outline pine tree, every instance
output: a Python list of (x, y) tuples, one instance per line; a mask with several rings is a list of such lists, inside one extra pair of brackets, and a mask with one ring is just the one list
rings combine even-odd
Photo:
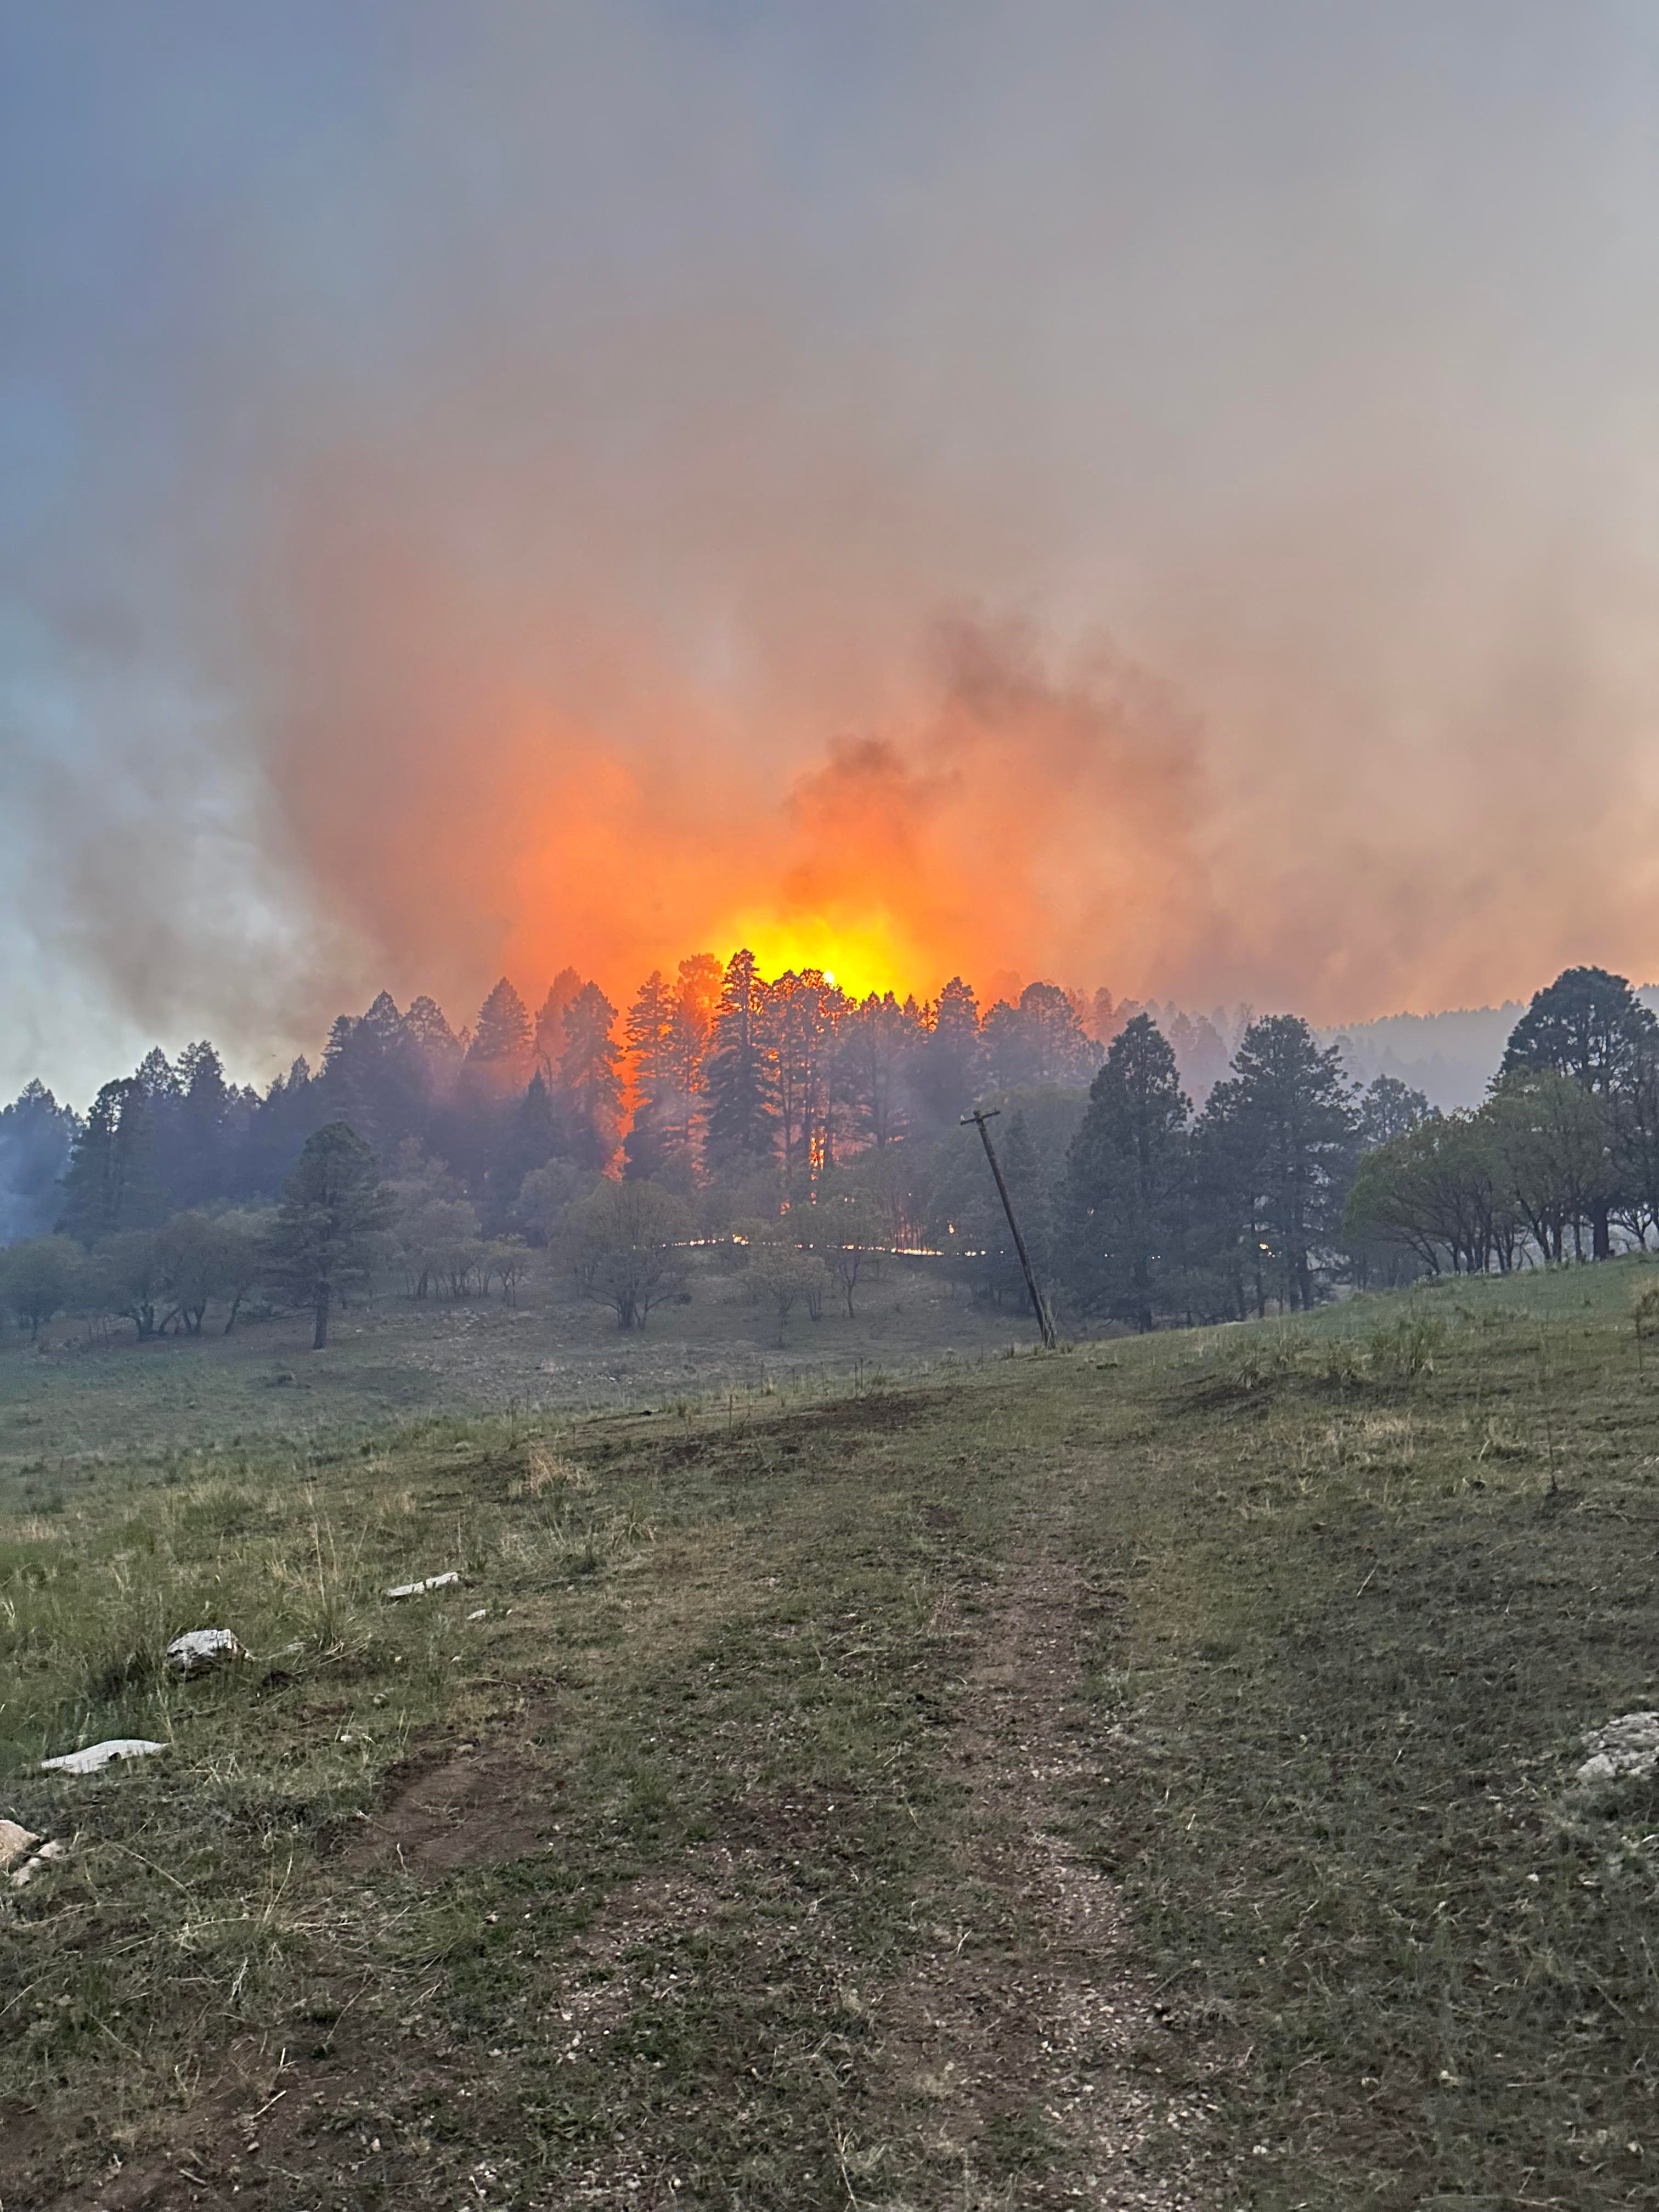
[(624, 1147), (628, 1176), (656, 1178), (665, 1164), (667, 1151), (665, 1134), (677, 1098), (676, 996), (659, 969), (653, 969), (641, 988), (627, 1017), (626, 1033), (628, 1085), (634, 1101), (630, 1124)]
[(413, 1000), (404, 1018), (404, 1029), (426, 1070), (429, 1087), (435, 1091), (443, 1089), (462, 1060), (463, 1049), (441, 1009), (431, 998), (423, 994)]
[(568, 1152), (568, 1139), (545, 1079), (538, 1067), (520, 1100), (514, 1104), (488, 1170), (489, 1227), (493, 1235), (506, 1224), (526, 1177)]
[(535, 1018), (534, 1048), (536, 1056), (550, 1084), (567, 1042), (563, 1018), (582, 988), (582, 979), (574, 968), (568, 966), (557, 973)]
[(817, 969), (780, 975), (769, 993), (769, 1029), (786, 1192), (809, 1193), (818, 1173), (833, 1164), (839, 1129), (835, 1078), (836, 1033), (845, 1005), (844, 996)]
[(79, 1124), (70, 1109), (59, 1107), (52, 1092), (37, 1080), (31, 1080), (11, 1104), (0, 1110), (0, 1244), (47, 1231), (61, 1210), (60, 1182), (67, 1169)]
[(1000, 1001), (986, 1017), (981, 1033), (992, 1082), (1000, 1091), (1035, 1086), (1080, 1085), (1090, 1080), (1101, 1056), (1084, 1030), (1077, 1001), (1057, 985), (1039, 981), (1025, 987), (1016, 1007)]
[(1217, 1153), (1240, 1179), (1236, 1205), (1242, 1229), (1256, 1250), (1246, 1261), (1255, 1277), (1258, 1311), (1271, 1293), (1289, 1308), (1310, 1308), (1314, 1302), (1314, 1252), (1338, 1238), (1355, 1155), (1358, 1118), (1352, 1103), (1339, 1046), (1321, 1049), (1307, 1024), (1297, 1016), (1266, 1017), (1248, 1027), (1234, 1060), (1234, 1074), (1212, 1090), (1204, 1119), (1226, 1127), (1227, 1142)]
[(1378, 1146), (1412, 1131), (1429, 1118), (1431, 1109), (1427, 1095), (1391, 1075), (1381, 1073), (1372, 1080), (1358, 1102), (1360, 1140), (1367, 1148)]
[[(1615, 1134), (1626, 1117), (1627, 1102), (1640, 1092), (1648, 1064), (1659, 1048), (1659, 1025), (1653, 1013), (1639, 1001), (1627, 980), (1597, 967), (1569, 968), (1535, 995), (1508, 1041), (1498, 1079), (1522, 1073), (1551, 1073), (1571, 1079), (1610, 1106), (1609, 1134)], [(1620, 1194), (1610, 1170), (1591, 1212), (1594, 1257), (1603, 1260), (1611, 1254), (1610, 1217)]]
[(621, 1120), (622, 1083), (618, 1071), (618, 1052), (612, 1035), (617, 1011), (596, 983), (585, 983), (565, 1010), (563, 1022), (565, 1042), (556, 1068), (557, 1095), (568, 1127), (573, 1157), (591, 1168), (604, 1169), (615, 1152)]
[(955, 1126), (963, 1114), (973, 1106), (978, 1085), (981, 1058), (979, 1008), (974, 990), (958, 976), (953, 976), (942, 991), (913, 1056), (909, 1084), (918, 1120), (924, 1127), (939, 1133)]
[(902, 1136), (908, 1125), (909, 1081), (913, 1060), (923, 1033), (919, 1009), (912, 1000), (902, 1006), (891, 992), (879, 996), (873, 993), (848, 1014), (842, 1025), (840, 1055), (842, 1079), (858, 1134), (878, 1150)]
[(752, 1172), (775, 1158), (777, 1123), (775, 1064), (769, 1030), (769, 991), (757, 971), (753, 954), (745, 948), (736, 953), (726, 970), (709, 1050), (704, 1065), (704, 1093), (707, 1100), (706, 1152), (711, 1170), (738, 1177)]
[(175, 1073), (179, 1096), (173, 1116), (177, 1133), (177, 1158), (167, 1181), (174, 1206), (189, 1209), (212, 1203), (228, 1194), (231, 1164), (228, 1152), (234, 1095), (225, 1081), (222, 1063), (212, 1045), (204, 1040), (190, 1045), (179, 1055)]
[(497, 981), (481, 1006), (465, 1064), (469, 1073), (496, 1094), (521, 1091), (529, 1080), (534, 1057), (534, 1036), (531, 1018), (524, 1001), (505, 976)]
[(325, 1349), (331, 1306), (343, 1291), (369, 1278), (379, 1255), (377, 1240), (390, 1225), (394, 1209), (393, 1194), (381, 1185), (378, 1163), (372, 1149), (347, 1123), (330, 1123), (308, 1138), (295, 1172), (285, 1187), (272, 1238), (273, 1268), (278, 1282), (314, 1315), (313, 1349)]
[(1148, 1015), (1142, 1013), (1117, 1032), (1091, 1089), (1088, 1108), (1068, 1154), (1066, 1176), (1067, 1282), (1076, 1302), (1085, 1312), (1104, 1313), (1151, 1329), (1160, 1295), (1176, 1273), (1186, 1167), (1185, 1133), (1190, 1111), (1170, 1046)]
[(146, 1228), (160, 1219), (166, 1210), (165, 1195), (155, 1172), (154, 1131), (150, 1103), (143, 1081), (136, 1076), (106, 1084), (100, 1091), (87, 1121), (77, 1136), (64, 1180), (64, 1199), (59, 1225), (88, 1248), (103, 1238), (122, 1231)]
[(676, 1092), (674, 1109), (665, 1132), (665, 1147), (670, 1158), (679, 1164), (683, 1179), (695, 1170), (701, 1128), (704, 1062), (710, 1047), (725, 973), (716, 956), (700, 952), (679, 962), (675, 995), (672, 1046)]

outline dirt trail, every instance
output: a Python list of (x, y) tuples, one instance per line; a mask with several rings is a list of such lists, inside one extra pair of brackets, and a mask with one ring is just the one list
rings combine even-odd
[[(957, 1619), (963, 1658), (956, 1723), (936, 1753), (944, 1779), (961, 1790), (950, 1874), (916, 1908), (908, 1963), (895, 1980), (864, 1979), (869, 1963), (834, 1954), (826, 1923), (818, 1923), (823, 1970), (864, 2013), (866, 2031), (836, 2152), (853, 2212), (1034, 2212), (1082, 2205), (1104, 2212), (1221, 2212), (1237, 2200), (1214, 2155), (1206, 2084), (1220, 2080), (1225, 2054), (1194, 2054), (1158, 2002), (1114, 1885), (1088, 1865), (1063, 1832), (1076, 1802), (1101, 1798), (1098, 1752), (1072, 1723), (1079, 1650), (1096, 1596), (1047, 1528), (978, 1613)], [(365, 2010), (333, 2030), (331, 2056), (292, 2058), (266, 2081), (268, 2036), (181, 2123), (174, 2148), (61, 2199), (65, 2212), (206, 2212), (265, 2191), (283, 2206), (377, 2201), (434, 2202), (441, 2175), (393, 2146), (424, 2133), (423, 2112), (473, 2097), (466, 2159), (514, 2137), (514, 2087), (480, 2080), (466, 2057), (443, 2044), (398, 2043)], [(689, 1930), (732, 1924), (757, 1897), (792, 1895), (804, 1802), (775, 1837), (730, 1835), (620, 1887), (550, 1970), (548, 1994), (564, 2039), (556, 2060), (599, 2062), (609, 2035), (674, 1978), (674, 1943)], [(553, 1767), (520, 1735), (405, 1772), (346, 1859), (362, 1872), (393, 1863), (427, 1881), (540, 1850), (558, 1787)], [(662, 2206), (686, 2201), (647, 2136), (617, 2142), (550, 2197), (532, 2188), (526, 2205)], [(465, 2169), (477, 2201), (514, 2201), (511, 2155)]]
[[(961, 2180), (944, 2203), (951, 2212), (981, 2212), (1007, 2200), (975, 2181), (976, 2140), (1038, 2111), (1056, 2166), (1046, 2181), (1022, 2182), (1015, 2197), (1019, 2208), (1068, 2205), (1193, 2212), (1232, 2201), (1204, 2147), (1210, 2124), (1203, 2094), (1186, 2086), (1218, 2073), (1219, 2057), (1198, 2064), (1161, 2017), (1151, 1981), (1137, 1959), (1115, 1885), (1085, 1863), (1061, 1832), (1068, 1799), (1098, 1772), (1085, 1739), (1066, 1726), (1085, 1592), (1074, 1568), (1048, 1553), (1016, 1569), (981, 1626), (945, 1771), (967, 1792), (959, 1851), (962, 1886), (957, 1925), (933, 1929), (933, 1947), (880, 2002), (882, 2065), (899, 2096), (933, 2103), (921, 2139), (932, 2159), (957, 2161)], [(874, 2178), (856, 2201), (875, 2212), (908, 2212), (908, 2199), (882, 2200)]]

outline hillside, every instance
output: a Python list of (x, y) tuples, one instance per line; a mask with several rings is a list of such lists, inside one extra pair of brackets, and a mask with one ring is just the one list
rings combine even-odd
[[(1420, 1014), (1401, 1013), (1320, 1032), (1322, 1042), (1345, 1042), (1345, 1059), (1357, 1079), (1367, 1084), (1380, 1073), (1393, 1076), (1426, 1093), (1431, 1104), (1445, 1111), (1479, 1105), (1502, 1059), (1509, 1036), (1526, 1007), (1520, 1000), (1510, 1000), (1499, 1006)], [(1659, 1013), (1659, 985), (1639, 988), (1636, 997), (1650, 1010)]]
[[(78, 1455), (51, 1446), (0, 1479), (0, 1811), (70, 1849), (0, 1908), (0, 2202), (35, 2206), (688, 2205), (738, 2207), (1631, 2205), (1650, 2202), (1655, 1782), (1575, 1790), (1583, 1731), (1656, 1698), (1654, 1358), (1640, 1371), (1630, 1307), (1650, 1273), (1629, 1261), (1328, 1307), (1304, 1323), (1237, 1326), (950, 1367), (884, 1388), (821, 1377), (795, 1401), (726, 1395), (647, 1413), (435, 1415), (295, 1437)], [(257, 1656), (202, 1681), (164, 1678), (167, 1637), (209, 1622), (229, 1626)], [(166, 1747), (90, 1778), (40, 1773), (39, 1758), (117, 1735)], [(464, 1582), (393, 1603), (386, 1586), (453, 1570)]]

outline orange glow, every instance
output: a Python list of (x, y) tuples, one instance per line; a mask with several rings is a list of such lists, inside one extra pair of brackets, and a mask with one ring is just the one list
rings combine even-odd
[(821, 969), (828, 981), (855, 1000), (890, 991), (902, 999), (910, 989), (937, 988), (929, 981), (939, 962), (936, 954), (918, 945), (902, 919), (884, 912), (858, 921), (830, 914), (793, 915), (739, 910), (714, 927), (709, 941), (729, 950), (745, 945), (754, 953), (761, 972), (770, 979), (788, 970)]
[[(1121, 988), (1179, 942), (1183, 896), (1193, 886), (1184, 825), (1194, 771), (1188, 735), (1158, 701), (1085, 687), (1058, 691), (1026, 671), (996, 664), (994, 683), (978, 670), (888, 733), (832, 744), (825, 758), (771, 793), (757, 787), (739, 741), (669, 711), (673, 736), (620, 744), (556, 720), (533, 702), (520, 705), (486, 754), (506, 769), (484, 825), (507, 865), (476, 858), (479, 900), (503, 913), (502, 934), (475, 972), (507, 970), (532, 994), (567, 960), (597, 977), (620, 1006), (653, 967), (670, 975), (687, 952), (708, 950), (723, 961), (746, 945), (767, 976), (809, 967), (826, 971), (854, 999), (875, 991), (931, 997), (956, 973), (983, 988), (1011, 970)], [(452, 847), (468, 821), (460, 811), (447, 833)]]
[[(323, 505), (324, 522), (298, 533), (281, 639), (283, 742), (270, 767), (285, 835), (361, 951), (357, 988), (430, 993), (462, 1022), (504, 971), (533, 1004), (568, 963), (625, 1008), (647, 975), (700, 951), (726, 960), (745, 942), (767, 975), (809, 966), (834, 973), (844, 990), (933, 996), (955, 974), (991, 998), (1014, 975), (1206, 1006), (1243, 998), (1331, 1020), (1501, 996), (1584, 956), (1647, 975), (1654, 866), (1568, 872), (1515, 899), (1493, 836), (1455, 866), (1424, 830), (1418, 779), (1376, 780), (1358, 830), (1345, 821), (1337, 788), (1366, 756), (1332, 744), (1328, 773), (1304, 774), (1297, 744), (1244, 755), (1200, 726), (1179, 693), (1107, 648), (1063, 661), (1020, 631), (959, 621), (924, 653), (836, 656), (803, 614), (814, 652), (784, 642), (750, 684), (693, 678), (632, 629), (497, 631), (441, 562), (427, 565), (419, 528), (364, 527), (362, 514)], [(1539, 776), (1575, 757), (1563, 747), (1538, 751)]]

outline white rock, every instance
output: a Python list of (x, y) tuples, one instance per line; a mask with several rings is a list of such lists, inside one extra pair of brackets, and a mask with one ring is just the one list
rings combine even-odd
[(471, 1612), (466, 1616), (468, 1622), (475, 1622), (487, 1618), (487, 1607), (481, 1607)]
[(1659, 1768), (1659, 1711), (1643, 1711), (1628, 1713), (1586, 1735), (1583, 1741), (1589, 1755), (1577, 1769), (1575, 1778), (1581, 1786), (1596, 1787), (1625, 1777), (1646, 1777)]
[(40, 1838), (9, 1819), (0, 1819), (0, 1873), (9, 1874), (29, 1857), (40, 1846)]
[(164, 1751), (167, 1747), (163, 1743), (141, 1739), (113, 1739), (40, 1761), (41, 1769), (79, 1774), (90, 1774), (115, 1761), (149, 1755)]
[(402, 1600), (424, 1594), (432, 1590), (459, 1585), (462, 1578), (458, 1571), (449, 1571), (402, 1585), (387, 1588), (383, 1594), (387, 1600)]
[(10, 1887), (20, 1889), (26, 1887), (54, 1863), (69, 1856), (69, 1845), (62, 1840), (55, 1839), (42, 1843), (38, 1850), (9, 1876)]
[(185, 1632), (173, 1639), (167, 1648), (166, 1662), (168, 1672), (186, 1678), (249, 1656), (247, 1651), (231, 1631), (223, 1628), (209, 1627)]

